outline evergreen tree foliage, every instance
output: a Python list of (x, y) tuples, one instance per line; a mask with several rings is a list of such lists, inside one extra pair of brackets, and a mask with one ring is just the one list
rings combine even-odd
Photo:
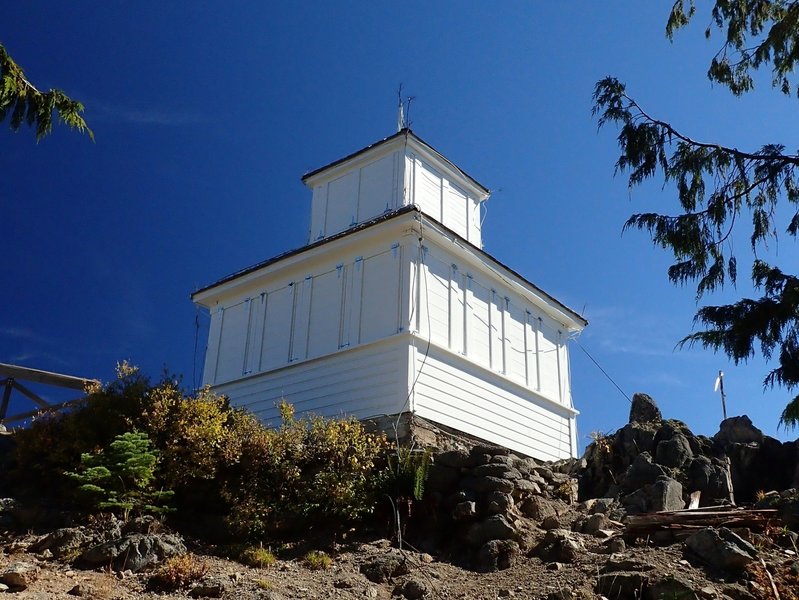
[[(684, 338), (680, 344), (697, 344), (727, 354), (736, 364), (754, 356), (759, 349), (766, 359), (776, 359), (776, 366), (766, 375), (764, 386), (780, 385), (792, 393), (799, 385), (799, 278), (759, 258), (758, 253), (783, 227), (789, 236), (796, 237), (799, 227), (799, 155), (787, 152), (783, 144), (772, 143), (749, 151), (695, 139), (650, 114), (629, 95), (624, 84), (611, 76), (596, 83), (593, 111), (600, 127), (610, 124), (620, 127), (618, 141), (621, 152), (616, 164), (617, 171), (627, 172), (630, 188), (657, 176), (676, 186), (680, 209), (674, 214), (645, 213), (632, 215), (624, 226), (648, 231), (654, 243), (672, 252), (675, 260), (668, 270), (668, 278), (675, 284), (695, 283), (697, 298), (736, 281), (738, 264), (729, 240), (733, 229), (748, 220), (749, 238), (755, 257), (751, 266), (751, 280), (761, 297), (744, 299), (729, 305), (700, 307), (694, 321), (702, 329)], [(724, 41), (710, 63), (707, 77), (739, 96), (755, 88), (753, 73), (760, 68), (770, 68), (773, 86), (786, 95), (799, 94), (793, 71), (799, 59), (799, 3), (782, 0), (716, 0), (711, 12), (711, 24), (704, 34), (709, 38), (719, 31)], [(676, 0), (665, 28), (669, 38), (690, 22), (697, 12), (693, 0)], [(799, 425), (799, 394), (786, 405), (779, 421), (790, 429)], [(777, 223), (778, 205), (789, 208), (788, 223)]]
[(85, 133), (94, 141), (94, 135), (81, 115), (85, 107), (81, 103), (70, 98), (62, 90), (52, 89), (46, 92), (39, 91), (25, 76), (23, 71), (7, 52), (4, 46), (0, 43), (0, 123), (8, 117), (10, 128), (15, 132), (19, 130), (23, 123), (35, 128), (37, 142), (50, 133), (53, 125), (53, 112), (56, 112), (60, 121), (81, 133)]
[(108, 509), (121, 511), (125, 518), (133, 511), (158, 514), (170, 510), (162, 504), (172, 498), (173, 492), (154, 490), (152, 486), (155, 476), (155, 470), (158, 460), (158, 452), (151, 447), (150, 439), (146, 434), (138, 432), (129, 432), (116, 436), (113, 442), (106, 448), (95, 454), (85, 453), (81, 456), (81, 470), (77, 472), (69, 472), (65, 474), (79, 484), (79, 490), (91, 498), (95, 507), (104, 510)]

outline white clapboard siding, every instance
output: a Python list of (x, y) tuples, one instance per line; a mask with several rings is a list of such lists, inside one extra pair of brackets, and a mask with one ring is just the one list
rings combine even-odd
[(419, 374), (414, 389), (414, 408), (418, 416), (547, 461), (570, 457), (572, 453), (573, 429), (570, 413), (537, 397), (533, 392), (514, 385), (497, 374), (478, 367), (463, 358), (433, 346), (428, 348), (420, 343), (417, 347), (416, 369)]
[(491, 290), (477, 281), (472, 277), (468, 277), (467, 302), (467, 354), (471, 360), (485, 367), (491, 367), (490, 336), (490, 304)]
[(248, 338), (245, 353), (245, 360), (244, 375), (260, 371), (260, 367), (262, 340), (263, 335), (266, 301), (266, 293), (264, 292), (250, 299), (249, 315)]
[(481, 234), (482, 224), (481, 203), (473, 199), (469, 199), (469, 212), (468, 235), (465, 237), (478, 248), (482, 248), (482, 241)]
[(221, 315), (221, 327), (218, 350), (215, 381), (220, 382), (228, 381), (242, 376), (245, 369), (245, 355), (248, 336), (248, 331), (250, 312), (250, 301), (248, 299), (225, 308)]
[(287, 364), (289, 359), (289, 347), (292, 331), (292, 317), (294, 302), (294, 285), (290, 284), (267, 293), (266, 298), (266, 313), (261, 348), (260, 371), (281, 367)]
[(363, 222), (376, 217), (393, 208), (394, 201), (392, 196), (394, 179), (395, 157), (391, 154), (361, 168), (360, 173), (358, 221)]
[(560, 335), (554, 325), (547, 318), (540, 321), (541, 325), (539, 335), (539, 350), (538, 354), (539, 362), (540, 392), (547, 397), (560, 402), (559, 347), (559, 341)]
[(398, 333), (399, 325), (400, 293), (400, 257), (399, 246), (376, 255), (368, 257), (363, 260), (363, 275), (360, 314), (360, 332), (359, 343), (364, 344)]
[(470, 233), (467, 226), (468, 222), (469, 206), (470, 203), (466, 192), (453, 183), (447, 182), (445, 189), (446, 193), (445, 198), (443, 216), (443, 224), (468, 240)]
[(354, 171), (330, 182), (328, 186), (326, 213), (326, 235), (328, 236), (347, 229), (357, 221), (358, 203), (358, 187), (359, 181), (358, 172)]
[(526, 345), (525, 360), (526, 358), (526, 368), (527, 386), (533, 390), (540, 391), (540, 364), (538, 351), (540, 322), (530, 311), (526, 311), (525, 317), (526, 321), (525, 327)]
[(504, 300), (495, 290), (491, 290), (491, 299), (489, 317), (490, 331), (491, 367), (495, 371), (503, 374), (505, 369), (504, 362), (504, 348), (503, 319), (504, 313), (503, 308)]
[(419, 328), (420, 334), (441, 345), (448, 346), (449, 342), (449, 330), (450, 310), (449, 305), (451, 264), (440, 259), (432, 252), (424, 248), (422, 254), (424, 263), (421, 270), (419, 288), (419, 313), (420, 319)]
[(407, 402), (408, 358), (407, 339), (397, 335), (393, 340), (387, 340), (300, 363), (266, 373), (259, 374), (215, 387), (215, 392), (229, 396), (233, 406), (247, 409), (268, 423), (275, 424), (279, 417), (276, 406), (283, 399), (292, 404), (298, 413), (307, 412), (327, 417), (353, 416), (360, 419), (383, 414), (396, 414), (408, 409)]
[(415, 192), (414, 203), (424, 212), (440, 222), (442, 219), (441, 209), (442, 199), (442, 176), (435, 168), (423, 161), (417, 159), (416, 164), (415, 179)]
[(465, 354), (466, 350), (466, 336), (465, 332), (466, 324), (466, 315), (465, 313), (466, 301), (464, 282), (465, 277), (457, 265), (453, 264), (450, 267), (451, 271), (449, 284), (450, 330), (449, 346), (452, 351), (461, 354)]
[(308, 243), (310, 244), (326, 236), (326, 226), (325, 221), (326, 217), (327, 197), (328, 186), (327, 184), (313, 188), (309, 237)]
[(505, 313), (504, 329), (505, 337), (504, 343), (506, 359), (506, 375), (518, 383), (527, 386), (526, 334), (525, 329), (526, 313), (522, 306), (514, 299), (509, 300)]
[(340, 331), (342, 320), (343, 295), (345, 279), (344, 265), (336, 268), (313, 277), (313, 284), (311, 300), (308, 348), (308, 357), (312, 358), (335, 352), (340, 346)]

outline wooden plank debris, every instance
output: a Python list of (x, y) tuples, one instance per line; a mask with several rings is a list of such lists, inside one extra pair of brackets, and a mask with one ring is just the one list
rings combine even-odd
[(661, 531), (669, 531), (676, 534), (683, 533), (689, 533), (705, 527), (744, 527), (760, 530), (766, 527), (770, 523), (779, 520), (779, 511), (775, 509), (748, 509), (732, 506), (722, 505), (675, 511), (666, 511), (629, 516), (625, 526), (624, 535), (633, 538), (646, 536)]

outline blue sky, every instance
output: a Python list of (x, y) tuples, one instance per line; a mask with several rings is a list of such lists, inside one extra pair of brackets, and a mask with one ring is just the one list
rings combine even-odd
[[(642, 390), (655, 397), (666, 416), (684, 420), (695, 432), (713, 435), (721, 418), (720, 401), (712, 386), (718, 369), (725, 370), (729, 414), (748, 414), (767, 434), (789, 439), (776, 425), (789, 393), (761, 390), (766, 367), (760, 359), (739, 367), (701, 349), (674, 351), (675, 343), (690, 331), (696, 306), (692, 289), (671, 287), (664, 274), (670, 259), (641, 232), (620, 233), (630, 212), (674, 209), (675, 195), (658, 181), (629, 192), (624, 176), (614, 176), (616, 130), (598, 131), (590, 111), (594, 82), (607, 75), (616, 75), (648, 110), (696, 137), (748, 149), (797, 139), (796, 102), (771, 91), (766, 77), (756, 93), (736, 99), (704, 77), (717, 42), (704, 40), (705, 14), (671, 43), (663, 33), (670, 3), (418, 2), (110, 2), (17, 2), (5, 8), (0, 41), (40, 88), (58, 87), (83, 102), (97, 144), (61, 127), (37, 146), (32, 131), (0, 132), (0, 210), (4, 284), (0, 304), (0, 361), (110, 380), (116, 360), (129, 359), (157, 378), (164, 366), (191, 382), (201, 375), (205, 318), (200, 314), (200, 347), (194, 358), (196, 312), (188, 296), (193, 290), (241, 268), (304, 244), (311, 196), (299, 180), (303, 174), (395, 132), (397, 84), (415, 97), (409, 115), (416, 133), (492, 190), (484, 232), (485, 250), (585, 316), (591, 321), (579, 341), (628, 394)], [(572, 345), (572, 379), (583, 446), (590, 431), (613, 431), (626, 422), (629, 403), (576, 346)], [(789, 270), (799, 257), (793, 241), (784, 235), (770, 249)], [(706, 299), (717, 304), (735, 299), (735, 289)], [(743, 231), (734, 248), (746, 257), (748, 239)], [(743, 277), (737, 293), (750, 292)]]

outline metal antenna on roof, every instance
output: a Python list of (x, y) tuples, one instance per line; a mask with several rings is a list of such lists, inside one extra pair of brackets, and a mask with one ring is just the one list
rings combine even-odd
[(415, 96), (410, 96), (406, 98), (405, 121), (405, 127), (409, 129), (412, 123), (410, 119), (410, 107), (411, 103), (415, 98)]
[(402, 92), (403, 86), (401, 82), (397, 91), (398, 101), (397, 130), (398, 132), (405, 128), (409, 128), (411, 124), (409, 117), (410, 111), (410, 102), (415, 99), (415, 96), (408, 96), (403, 103)]
[(405, 126), (405, 120), (403, 108), (402, 93), (402, 83), (400, 83), (397, 93), (398, 97), (398, 104), (397, 127), (397, 132), (401, 131)]

